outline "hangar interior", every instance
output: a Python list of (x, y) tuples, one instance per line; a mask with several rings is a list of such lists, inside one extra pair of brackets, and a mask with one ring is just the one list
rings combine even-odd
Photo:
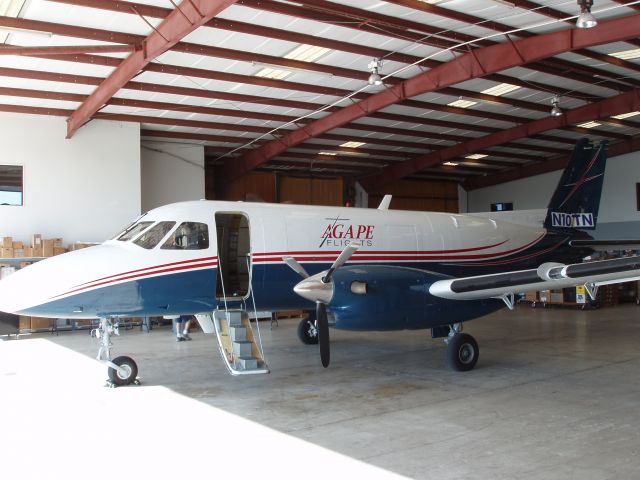
[[(472, 214), (502, 208), (517, 210), (545, 209), (578, 140), (609, 144), (595, 239), (640, 240), (640, 2), (628, 0), (181, 0), (0, 0), (0, 232), (3, 275), (34, 259), (50, 255), (33, 250), (43, 240), (51, 255), (104, 242), (147, 211), (170, 203), (200, 199), (374, 208), (390, 193), (391, 209)], [(211, 449), (231, 460), (223, 470), (230, 474), (241, 461), (248, 472), (297, 476), (356, 475), (377, 478), (636, 478), (640, 469), (637, 424), (638, 339), (636, 287), (629, 305), (599, 309), (533, 309), (523, 303), (512, 312), (502, 311), (468, 325), (484, 343), (479, 368), (467, 373), (449, 372), (438, 355), (443, 346), (424, 332), (361, 333), (332, 331), (334, 363), (325, 371), (296, 337), (296, 320), (283, 318), (261, 329), (272, 374), (238, 379), (227, 375), (213, 340), (197, 329), (192, 342), (174, 343), (166, 328), (124, 330), (115, 347), (140, 352), (142, 386), (101, 390), (104, 373), (85, 330), (49, 333), (50, 323), (30, 323), (18, 340), (0, 342), (0, 390), (8, 412), (32, 412), (34, 420), (26, 427), (20, 415), (10, 417), (0, 449), (19, 460), (12, 466), (17, 474), (85, 477), (97, 446), (114, 447), (122, 467), (160, 474), (209, 476)], [(146, 451), (144, 461), (120, 451), (123, 434), (131, 437), (127, 450), (184, 435), (191, 452), (164, 459)], [(95, 425), (50, 415), (60, 404), (78, 416), (111, 417), (97, 442)], [(30, 451), (17, 448), (34, 436), (49, 444), (37, 465)], [(55, 446), (61, 441), (74, 445), (82, 460), (60, 463)], [(150, 405), (154, 408), (110, 416), (112, 404)], [(257, 440), (252, 464), (238, 454), (238, 443)], [(53, 390), (60, 401), (41, 403)], [(243, 286), (251, 274), (244, 269), (238, 275)], [(211, 434), (222, 425), (226, 434)]]

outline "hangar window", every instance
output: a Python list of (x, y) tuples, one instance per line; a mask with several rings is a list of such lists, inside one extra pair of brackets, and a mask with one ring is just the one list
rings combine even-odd
[(23, 167), (16, 165), (0, 165), (0, 205), (21, 206), (23, 205)]
[(146, 249), (152, 249), (162, 240), (171, 229), (175, 226), (176, 222), (164, 221), (166, 222), (160, 222), (144, 233), (137, 239), (133, 243)]
[(200, 250), (209, 248), (209, 243), (208, 228), (206, 224), (195, 222), (183, 222), (160, 248), (165, 249), (196, 250)]
[(513, 209), (513, 203), (511, 202), (501, 202), (497, 203), (492, 203), (491, 206), (491, 210), (492, 212), (501, 211), (512, 211)]

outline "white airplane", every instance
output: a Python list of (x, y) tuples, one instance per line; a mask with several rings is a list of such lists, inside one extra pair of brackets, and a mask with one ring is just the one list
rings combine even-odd
[(388, 210), (390, 198), (386, 196), (379, 209), (369, 209), (214, 201), (183, 202), (160, 207), (143, 215), (113, 239), (93, 247), (49, 258), (16, 272), (0, 282), (0, 311), (23, 315), (73, 319), (101, 318), (99, 333), (103, 340), (98, 357), (107, 360), (110, 380), (119, 385), (135, 382), (138, 367), (130, 357), (110, 358), (110, 336), (119, 317), (164, 316), (186, 314), (210, 314), (219, 309), (243, 308), (252, 303), (260, 310), (308, 309), (311, 315), (302, 321), (297, 332), (304, 343), (319, 343), (323, 366), (329, 365), (329, 318), (336, 329), (382, 331), (410, 329), (431, 329), (433, 337), (446, 337), (450, 365), (461, 372), (474, 368), (480, 351), (473, 336), (461, 332), (461, 323), (514, 304), (514, 294), (584, 284), (592, 297), (598, 285), (640, 278), (640, 256), (578, 264), (599, 245), (583, 229), (595, 228), (606, 158), (606, 142), (594, 147), (586, 139), (579, 141), (550, 203), (544, 225), (527, 226), (501, 221), (499, 214), (487, 216)]

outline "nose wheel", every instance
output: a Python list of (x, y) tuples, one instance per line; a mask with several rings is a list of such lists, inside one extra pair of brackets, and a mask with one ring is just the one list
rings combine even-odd
[(120, 356), (111, 361), (116, 367), (108, 367), (108, 374), (110, 386), (114, 387), (132, 384), (137, 384), (141, 383), (137, 379), (138, 368), (137, 365), (133, 359), (127, 356)]
[(108, 366), (108, 375), (107, 386), (113, 388), (132, 384), (139, 385), (140, 383), (137, 377), (138, 371), (137, 365), (133, 359), (127, 356), (120, 356), (111, 360), (110, 350), (112, 345), (111, 338), (112, 335), (119, 335), (119, 329), (117, 321), (114, 323), (111, 318), (101, 318), (99, 326), (90, 333), (100, 340), (100, 345), (97, 360), (102, 361)]

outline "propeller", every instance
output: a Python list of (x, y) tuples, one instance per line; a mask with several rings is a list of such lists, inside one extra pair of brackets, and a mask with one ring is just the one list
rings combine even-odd
[(350, 244), (344, 249), (326, 272), (322, 272), (312, 276), (309, 276), (305, 269), (292, 257), (283, 257), (283, 259), (288, 266), (305, 278), (294, 287), (294, 291), (303, 297), (316, 303), (316, 318), (321, 361), (324, 368), (328, 367), (330, 360), (330, 347), (328, 322), (327, 313), (327, 304), (330, 302), (333, 295), (333, 285), (331, 281), (333, 275), (336, 270), (345, 264), (361, 245), (359, 244)]
[(294, 258), (290, 256), (284, 256), (286, 257), (282, 257), (284, 261), (291, 269), (297, 273), (303, 278), (308, 278), (309, 276), (308, 272), (307, 272), (301, 264)]
[(318, 340), (320, 351), (321, 362), (324, 368), (327, 368), (330, 362), (330, 344), (328, 322), (326, 308), (326, 304), (320, 301), (316, 301), (316, 318), (318, 334)]

